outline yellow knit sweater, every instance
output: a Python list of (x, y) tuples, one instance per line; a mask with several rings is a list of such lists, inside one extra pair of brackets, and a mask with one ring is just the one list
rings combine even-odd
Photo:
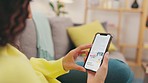
[(60, 59), (56, 61), (48, 61), (44, 59), (31, 58), (30, 61), (27, 59), (25, 55), (9, 44), (8, 44), (4, 47), (0, 47), (0, 83), (59, 83), (59, 81), (55, 78), (63, 74), (67, 73), (63, 68), (62, 63), (62, 59)]

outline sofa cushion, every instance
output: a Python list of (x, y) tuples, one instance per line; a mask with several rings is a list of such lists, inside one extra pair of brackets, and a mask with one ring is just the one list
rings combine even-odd
[(55, 55), (55, 59), (59, 59), (60, 58), (63, 56), (70, 50), (71, 46), (72, 45), (66, 30), (68, 27), (72, 27), (73, 25), (73, 24), (70, 18), (60, 17), (51, 17), (53, 18), (49, 18), (51, 27), (52, 34), (54, 45)]
[(28, 58), (33, 57), (37, 57), (37, 53), (36, 42), (37, 38), (36, 40), (36, 31), (34, 23), (32, 19), (27, 19), (26, 23), (27, 21), (27, 24), (25, 29), (22, 33), (21, 35), (20, 33), (19, 41), (20, 45), (19, 45), (21, 49), (21, 50)]
[[(75, 45), (76, 46), (78, 46), (84, 44), (92, 43), (94, 37), (97, 32), (101, 32), (101, 33), (105, 32), (105, 31), (101, 24), (97, 21), (84, 25), (80, 26), (76, 28), (74, 27), (68, 28), (68, 32), (71, 38)], [(109, 49), (109, 51), (115, 51), (116, 49), (116, 48), (113, 44), (112, 42)]]

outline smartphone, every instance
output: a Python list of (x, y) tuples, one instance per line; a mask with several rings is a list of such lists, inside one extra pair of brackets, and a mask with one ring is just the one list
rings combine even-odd
[(84, 64), (84, 68), (88, 70), (92, 70), (90, 71), (96, 72), (98, 70), (102, 63), (103, 62), (104, 54), (107, 52), (110, 45), (111, 39), (112, 41), (112, 37), (111, 34), (107, 33), (97, 33), (94, 38), (92, 46), (89, 52), (85, 62)]

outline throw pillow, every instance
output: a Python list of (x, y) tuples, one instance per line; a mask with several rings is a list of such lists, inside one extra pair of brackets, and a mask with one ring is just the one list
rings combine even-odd
[[(84, 25), (81, 26), (68, 28), (68, 33), (71, 39), (75, 45), (76, 46), (78, 46), (84, 44), (92, 43), (94, 37), (97, 32), (105, 33), (105, 31), (101, 24), (97, 21), (94, 21), (94, 22)], [(114, 51), (118, 49), (113, 45), (113, 44), (112, 42), (109, 49), (109, 51)]]

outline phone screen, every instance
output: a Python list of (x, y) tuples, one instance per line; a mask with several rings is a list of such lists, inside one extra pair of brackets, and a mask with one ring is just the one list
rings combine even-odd
[(107, 48), (110, 41), (111, 35), (107, 34), (107, 35), (96, 34), (95, 38), (93, 42), (93, 44), (90, 51), (84, 66), (86, 69), (91, 70), (96, 72), (99, 68), (102, 62), (100, 62), (104, 60), (102, 60)]

